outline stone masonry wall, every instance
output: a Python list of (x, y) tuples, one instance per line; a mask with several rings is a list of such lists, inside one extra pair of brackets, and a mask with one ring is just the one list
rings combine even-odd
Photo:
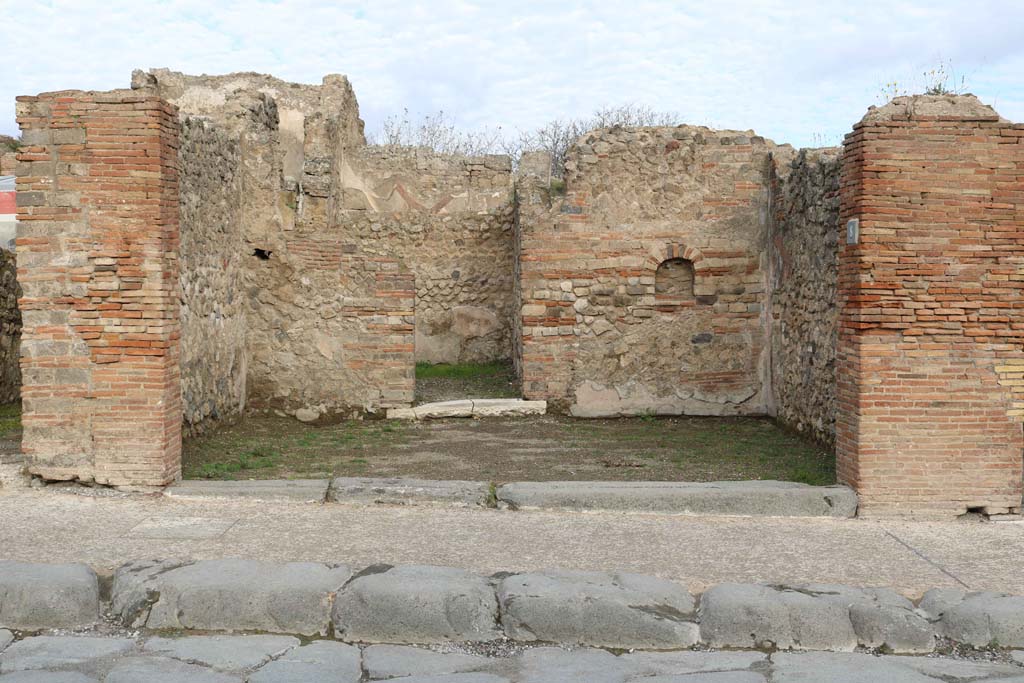
[(247, 366), (245, 289), (242, 269), (245, 255), (242, 235), (240, 153), (238, 140), (211, 122), (200, 118), (183, 118), (181, 122), (180, 157), (181, 236), (180, 247), (182, 401), (186, 435), (199, 431), (212, 422), (241, 412), (245, 407)]
[(245, 390), (247, 405), (315, 416), (357, 410), (373, 410), (411, 403), (413, 384), (413, 279), (393, 255), (364, 254), (361, 249), (343, 254), (336, 234), (326, 230), (328, 211), (334, 207), (331, 178), (335, 177), (341, 149), (364, 143), (357, 105), (349, 83), (343, 76), (326, 76), (322, 86), (292, 84), (257, 74), (233, 74), (225, 76), (188, 76), (164, 70), (133, 74), (133, 88), (162, 95), (181, 107), (183, 115), (200, 117), (238, 142), (241, 243), (229, 248), (239, 254), (240, 284), (245, 312)]
[(859, 220), (859, 240), (842, 241), (839, 272), (840, 328), (837, 358), (838, 380), (837, 459), (839, 479), (859, 490), (862, 511), (868, 514), (953, 515), (973, 509), (995, 514), (1018, 510), (1021, 502), (1024, 359), (1024, 151), (1024, 125), (1007, 122), (974, 97), (922, 96), (898, 99), (867, 114), (844, 141), (841, 220)]
[(16, 277), (16, 258), (13, 252), (0, 248), (0, 405), (18, 402), (20, 398), (21, 378), (19, 354), (22, 323), (17, 301), (21, 293)]
[(178, 126), (177, 109), (151, 94), (126, 91), (100, 93), (69, 91), (17, 98), (17, 115), (24, 142), (18, 156), (18, 279), (22, 287), (23, 450), (30, 472), (49, 479), (76, 479), (114, 485), (163, 485), (179, 477), (182, 414), (178, 346)]
[(514, 206), (510, 158), (501, 156), (472, 158), (445, 156), (423, 149), (363, 147), (346, 156), (341, 175), (342, 208), (336, 219), (346, 238), (374, 244), (377, 252), (397, 254), (416, 279), (416, 360), (435, 363), (484, 362), (510, 359), (513, 275), (513, 232)]
[[(206, 77), (156, 70), (133, 75), (133, 87), (161, 95), (239, 141), (241, 200), (238, 219), (242, 223), (240, 271), (245, 304), (246, 392), (250, 405), (309, 416), (407, 405), (412, 401), (414, 358), (436, 362), (485, 361), (511, 357), (513, 204), (510, 160), (504, 157), (457, 158), (425, 151), (366, 146), (354, 94), (344, 76), (327, 76), (321, 86), (290, 84), (256, 73)], [(188, 390), (194, 384), (232, 386), (195, 367), (201, 378), (193, 381), (186, 348), (186, 405), (203, 396)], [(188, 407), (202, 420), (206, 408)], [(230, 405), (235, 396), (218, 393)]]
[[(520, 186), (521, 280), (524, 396), (547, 400), (577, 416), (648, 414), (763, 414), (767, 409), (766, 254), (769, 164), (774, 144), (752, 134), (682, 126), (675, 128), (608, 129), (591, 132), (571, 149), (566, 167), (566, 189)], [(676, 275), (690, 273), (693, 281), (680, 293), (658, 290), (658, 267), (669, 259)], [(533, 183), (546, 180), (533, 174)]]
[(780, 147), (774, 155), (772, 191), (771, 256), (771, 367), (773, 411), (781, 422), (824, 443), (833, 444), (835, 439), (836, 384), (835, 351), (837, 337), (838, 311), (835, 301), (837, 283), (840, 149), (802, 150), (797, 154)]

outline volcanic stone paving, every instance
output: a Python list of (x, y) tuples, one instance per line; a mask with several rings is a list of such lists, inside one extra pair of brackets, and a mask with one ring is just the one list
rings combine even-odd
[(939, 683), (1024, 683), (1024, 667), (1012, 662), (992, 662), (931, 657), (879, 656), (863, 653), (765, 653), (753, 651), (697, 651), (612, 653), (602, 649), (510, 648), (500, 643), (477, 649), (452, 646), (441, 648), (387, 645), (356, 646), (324, 640), (302, 642), (294, 637), (272, 635), (155, 637), (35, 636), (6, 645), (0, 630), (0, 683), (353, 683), (388, 680), (409, 683), (794, 683), (802, 681), (849, 683)]

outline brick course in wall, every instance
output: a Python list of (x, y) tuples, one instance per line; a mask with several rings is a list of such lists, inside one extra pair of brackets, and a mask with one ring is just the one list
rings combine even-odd
[(840, 242), (837, 454), (839, 479), (859, 490), (863, 512), (870, 514), (954, 515), (972, 509), (998, 514), (1019, 509), (1021, 497), (1022, 434), (1019, 397), (1013, 397), (1024, 377), (1020, 372), (1024, 326), (1024, 125), (1009, 123), (972, 97), (921, 97), (901, 98), (868, 114), (846, 138), (841, 183), (841, 220), (859, 219), (859, 243), (847, 244), (845, 229)]
[(114, 485), (163, 485), (179, 477), (182, 409), (179, 381), (178, 264), (178, 110), (156, 97), (129, 91), (98, 93), (67, 91), (17, 98), (17, 113), (24, 140), (16, 167), (18, 195), (18, 278), (22, 287), (23, 450), (30, 472), (51, 479), (76, 479)]

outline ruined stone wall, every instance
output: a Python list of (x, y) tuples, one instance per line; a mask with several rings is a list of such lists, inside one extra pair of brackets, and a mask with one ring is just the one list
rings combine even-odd
[(363, 147), (344, 157), (341, 177), (341, 209), (335, 218), (346, 239), (357, 239), (379, 254), (396, 254), (416, 278), (416, 360), (435, 363), (484, 362), (511, 359), (514, 201), (510, 159), (500, 156), (472, 158), (445, 156), (423, 149), (399, 149), (383, 147)]
[(179, 155), (180, 159), (181, 237), (179, 254), (181, 298), (181, 383), (185, 435), (196, 433), (212, 422), (241, 412), (245, 406), (247, 365), (245, 284), (243, 270), (245, 251), (242, 234), (240, 153), (239, 140), (208, 120), (193, 117), (182, 119)]
[(18, 155), (18, 280), (22, 287), (23, 452), (30, 472), (49, 479), (76, 479), (114, 485), (163, 485), (179, 477), (182, 415), (179, 357), (178, 244), (178, 110), (152, 94), (127, 91), (99, 93), (66, 91), (17, 98), (17, 116), (25, 142)]
[(0, 405), (20, 401), (21, 378), (19, 355), (22, 321), (17, 301), (22, 292), (16, 278), (16, 259), (14, 253), (0, 247)]
[(783, 146), (773, 154), (772, 213), (770, 249), (771, 263), (771, 366), (773, 411), (781, 422), (826, 444), (832, 444), (835, 438), (836, 388), (835, 350), (837, 336), (838, 310), (836, 303), (838, 249), (840, 149), (803, 150), (795, 154)]
[(294, 184), (300, 181), (305, 161), (307, 119), (329, 115), (339, 126), (337, 134), (343, 145), (352, 147), (364, 145), (363, 123), (359, 116), (357, 99), (346, 76), (333, 74), (324, 77), (321, 85), (298, 84), (284, 81), (269, 75), (253, 73), (236, 73), (214, 76), (185, 74), (167, 69), (153, 69), (147, 72), (139, 70), (132, 73), (132, 88), (154, 90), (186, 114), (204, 117), (217, 122), (225, 122), (236, 109), (234, 102), (261, 95), (274, 102), (277, 112), (275, 127), (279, 130), (276, 141), (281, 153), (281, 173), (286, 182)]
[[(294, 85), (256, 74), (198, 77), (157, 70), (132, 76), (135, 88), (158, 94), (181, 107), (184, 115), (200, 117), (238, 139), (241, 241), (238, 267), (246, 312), (244, 365), (249, 406), (318, 415), (407, 405), (412, 401), (414, 358), (437, 362), (484, 361), (511, 357), (513, 204), (510, 160), (504, 157), (456, 158), (425, 151), (366, 146), (354, 94), (344, 76), (327, 76), (321, 86)], [(186, 403), (199, 419), (235, 404), (235, 394), (218, 389), (219, 406), (205, 391), (216, 386), (233, 388), (234, 370), (226, 377), (208, 377), (213, 370), (186, 360), (186, 376), (194, 365), (197, 381), (186, 380)], [(221, 219), (197, 215), (200, 224)]]
[(1018, 510), (1021, 502), (1024, 390), (1024, 124), (1012, 124), (972, 96), (920, 96), (900, 99), (869, 112), (845, 139), (841, 191), (841, 220), (859, 220), (859, 237), (842, 237), (839, 266), (840, 329), (837, 356), (838, 381), (837, 466), (839, 480), (858, 489), (862, 513), (953, 516), (974, 508), (994, 515)]
[(596, 416), (647, 413), (670, 414), (753, 414), (766, 412), (769, 390), (767, 379), (766, 252), (769, 166), (773, 144), (752, 134), (684, 126), (676, 128), (607, 129), (592, 132), (573, 147), (566, 165), (566, 187), (520, 187), (520, 217), (524, 395), (548, 400), (577, 416)]
[[(203, 118), (237, 141), (239, 159), (237, 180), (241, 200), (236, 218), (240, 242), (224, 250), (237, 255), (238, 285), (228, 289), (243, 294), (245, 353), (234, 355), (245, 375), (244, 395), (248, 405), (316, 416), (353, 409), (370, 411), (411, 402), (413, 383), (412, 336), (413, 280), (391, 253), (382, 257), (357, 250), (342, 254), (338, 235), (330, 230), (327, 218), (334, 211), (336, 195), (331, 180), (337, 176), (341, 149), (364, 143), (355, 97), (344, 76), (326, 76), (322, 86), (292, 84), (258, 74), (233, 74), (225, 76), (188, 76), (164, 70), (133, 74), (133, 88), (155, 93), (180, 106), (183, 115)], [(218, 393), (226, 408), (234, 403), (237, 374), (233, 367), (221, 383), (232, 391)]]

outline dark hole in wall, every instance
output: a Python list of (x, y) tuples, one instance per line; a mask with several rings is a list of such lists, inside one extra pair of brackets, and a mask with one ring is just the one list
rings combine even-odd
[(269, 260), (271, 256), (272, 252), (271, 250), (256, 248), (252, 254), (261, 260)]

